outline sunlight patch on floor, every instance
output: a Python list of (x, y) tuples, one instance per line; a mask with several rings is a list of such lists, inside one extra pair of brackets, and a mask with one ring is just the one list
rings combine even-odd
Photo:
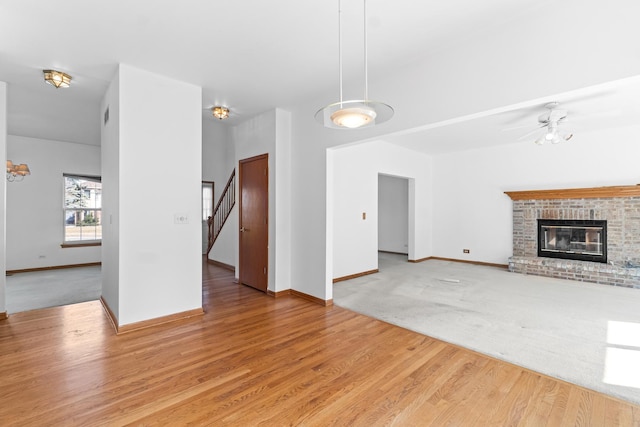
[(627, 322), (613, 321), (609, 321), (607, 331), (607, 343), (611, 345), (638, 347), (640, 350), (640, 323)]
[(609, 321), (607, 331), (607, 342), (609, 346), (606, 350), (605, 366), (603, 382), (610, 384), (638, 388), (640, 388), (640, 352), (640, 323)]

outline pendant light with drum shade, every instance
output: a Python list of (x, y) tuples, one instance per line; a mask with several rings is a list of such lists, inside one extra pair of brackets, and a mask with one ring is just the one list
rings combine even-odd
[(382, 102), (368, 100), (367, 42), (366, 7), (366, 0), (363, 0), (364, 34), (364, 96), (362, 100), (343, 100), (343, 77), (342, 54), (342, 37), (341, 0), (338, 0), (339, 31), (339, 75), (340, 97), (338, 102), (330, 104), (321, 109), (316, 112), (315, 117), (318, 122), (327, 128), (340, 129), (354, 129), (367, 127), (382, 123), (390, 119), (393, 115), (394, 111), (392, 107)]

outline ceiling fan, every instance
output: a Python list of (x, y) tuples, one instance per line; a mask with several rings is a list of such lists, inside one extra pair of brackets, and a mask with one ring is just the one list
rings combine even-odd
[(543, 133), (534, 141), (536, 144), (541, 145), (548, 143), (556, 144), (562, 142), (567, 141), (573, 137), (573, 133), (562, 133), (561, 130), (562, 125), (567, 122), (567, 110), (561, 109), (558, 102), (550, 102), (544, 106), (548, 111), (545, 112), (538, 116), (538, 127), (534, 130), (520, 137), (519, 140), (526, 138), (533, 134), (539, 132), (539, 129), (544, 129)]

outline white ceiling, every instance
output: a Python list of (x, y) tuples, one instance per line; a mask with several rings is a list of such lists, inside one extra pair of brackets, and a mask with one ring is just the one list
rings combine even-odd
[(631, 77), (559, 94), (539, 98), (516, 104), (435, 123), (385, 136), (385, 141), (428, 154), (439, 154), (516, 143), (532, 143), (544, 132), (537, 120), (539, 115), (550, 111), (545, 106), (551, 102), (559, 102), (558, 108), (566, 111), (567, 115), (559, 127), (561, 134), (573, 134), (568, 143), (575, 143), (587, 132), (640, 124), (640, 77)]
[[(327, 99), (327, 103), (335, 100), (337, 93), (337, 0), (246, 0), (240, 1), (196, 0), (185, 2), (162, 0), (116, 0), (104, 1), (68, 0), (62, 3), (40, 0), (22, 0), (0, 2), (0, 80), (9, 83), (8, 132), (12, 134), (99, 145), (99, 103), (120, 62), (203, 87), (203, 117), (213, 121), (207, 109), (214, 105), (225, 105), (231, 107), (231, 119), (224, 123), (235, 124), (268, 109), (298, 104), (307, 99)], [(409, 0), (368, 0), (369, 79), (391, 73), (428, 55), (470, 40), (530, 14), (544, 14), (553, 0), (449, 0), (440, 2)], [(481, 138), (492, 143), (516, 142), (520, 131), (496, 133), (496, 129), (533, 122), (545, 100), (539, 100), (399, 133), (387, 140), (418, 150), (434, 153), (471, 148), (465, 141)], [(362, 3), (358, 0), (343, 0), (345, 76), (359, 75), (362, 68)], [(42, 69), (57, 69), (73, 75), (72, 88), (58, 91), (42, 82)], [(609, 90), (616, 102), (622, 102), (620, 92)], [(588, 107), (576, 101), (574, 107), (587, 113)], [(570, 101), (583, 93), (563, 95)]]

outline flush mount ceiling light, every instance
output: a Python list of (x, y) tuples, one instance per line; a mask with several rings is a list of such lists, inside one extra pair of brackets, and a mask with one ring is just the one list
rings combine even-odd
[(216, 106), (212, 108), (212, 113), (214, 117), (220, 120), (221, 120), (225, 119), (229, 117), (229, 109), (225, 107), (221, 106)]
[(65, 73), (59, 71), (53, 70), (43, 70), (44, 78), (45, 82), (52, 85), (57, 88), (69, 88), (72, 77)]
[(339, 0), (338, 8), (339, 28), (339, 101), (328, 105), (316, 112), (315, 117), (317, 121), (325, 127), (337, 129), (353, 129), (371, 126), (382, 123), (393, 117), (394, 109), (385, 103), (369, 100), (368, 97), (367, 43), (366, 8), (366, 0), (363, 0), (364, 38), (364, 96), (362, 100), (343, 100), (343, 76), (342, 53), (342, 37), (341, 0)]

